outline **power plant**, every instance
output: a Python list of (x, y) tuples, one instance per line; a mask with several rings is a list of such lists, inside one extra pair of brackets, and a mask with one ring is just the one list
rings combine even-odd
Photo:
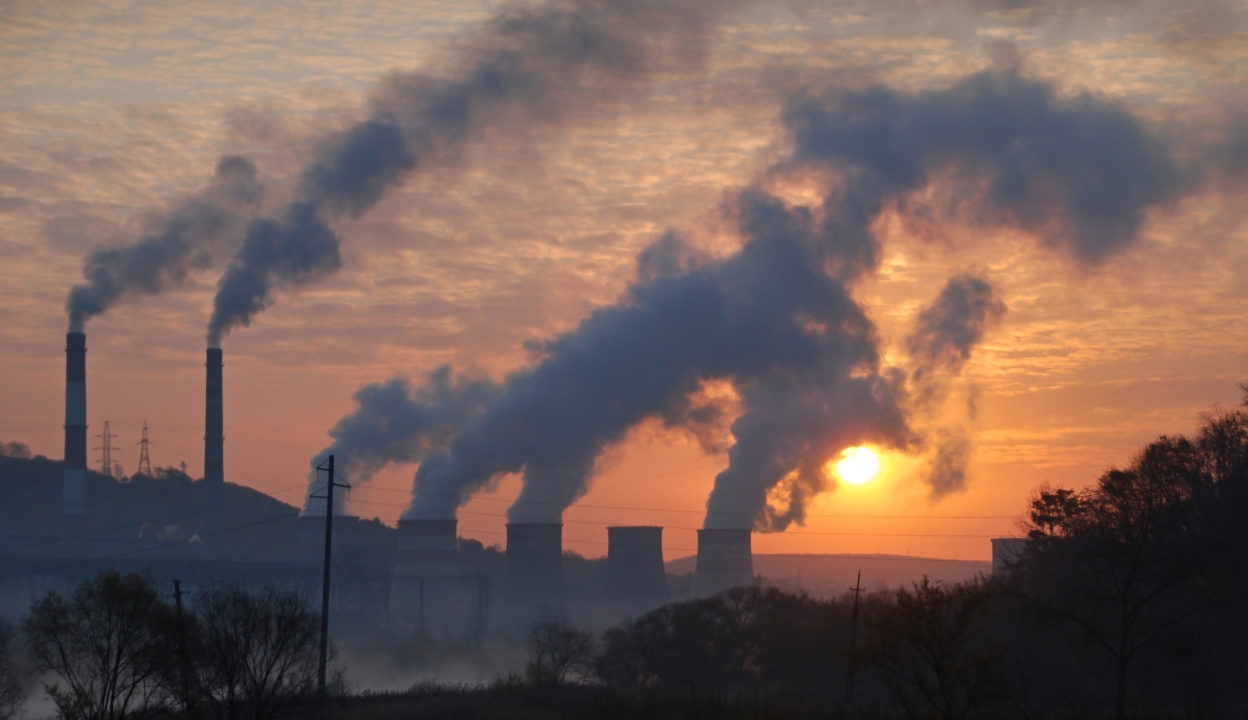
[(627, 610), (640, 613), (663, 604), (668, 600), (667, 578), (663, 560), (662, 541), (662, 527), (652, 526), (617, 526), (608, 528), (608, 593)]
[(698, 534), (698, 547), (694, 588), (693, 593), (695, 597), (706, 597), (736, 586), (754, 584), (754, 579), (750, 530), (732, 529), (699, 529)]
[(442, 639), (478, 639), (486, 631), (490, 601), (490, 580), (487, 574), (464, 572), (460, 562), (456, 520), (403, 520), (399, 522), (390, 587), (390, 623), (393, 631), (409, 636), (415, 634)]
[(561, 609), (566, 597), (566, 583), (563, 566), (562, 523), (508, 523), (506, 553), (506, 600), (512, 615), (522, 617)]
[[(177, 576), (187, 588), (222, 582), (290, 587), (313, 592), (320, 582), (325, 520), (321, 514), (305, 514), (249, 488), (225, 484), (224, 457), (223, 355), (219, 347), (206, 350), (204, 475), (196, 481), (171, 469), (146, 470), (125, 481), (87, 469), (86, 334), (73, 331), (66, 336), (65, 461), (0, 459), (4, 463), (29, 463), (20, 472), (57, 473), (54, 515), (61, 523), (43, 521), (37, 509), (16, 515), (0, 536), (0, 609), (19, 609), (33, 594), (51, 586), (69, 590), (81, 579), (106, 567), (152, 573), (160, 580)], [(476, 642), (491, 630), (514, 634), (538, 617), (586, 615), (583, 622), (609, 622), (639, 615), (666, 602), (688, 598), (688, 583), (682, 593), (671, 591), (663, 554), (662, 526), (608, 526), (606, 558), (597, 561), (570, 554), (575, 564), (565, 567), (562, 524), (555, 522), (515, 522), (507, 524), (504, 551), (459, 538), (457, 520), (401, 520), (396, 528), (354, 516), (335, 516), (332, 614), (338, 631), (387, 640), (422, 636), (440, 640)], [(753, 581), (749, 530), (700, 530), (693, 594), (703, 596)]]

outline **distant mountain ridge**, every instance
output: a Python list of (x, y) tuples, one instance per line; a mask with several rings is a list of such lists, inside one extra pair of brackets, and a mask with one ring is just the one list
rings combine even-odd
[[(860, 570), (862, 574), (862, 586), (870, 591), (907, 585), (921, 580), (923, 576), (948, 584), (969, 581), (979, 574), (990, 574), (992, 562), (987, 560), (960, 560), (884, 554), (754, 554), (754, 573), (763, 577), (766, 582), (786, 590), (803, 591), (815, 597), (835, 597), (852, 587)], [(667, 572), (673, 576), (694, 572), (697, 556), (688, 556), (666, 562)]]

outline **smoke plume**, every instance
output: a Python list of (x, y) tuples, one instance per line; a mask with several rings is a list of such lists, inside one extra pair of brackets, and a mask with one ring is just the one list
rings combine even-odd
[(927, 405), (944, 397), (949, 379), (958, 375), (989, 327), (999, 322), (1006, 312), (1006, 307), (986, 280), (970, 275), (961, 275), (950, 278), (933, 304), (921, 312), (912, 335), (907, 339), (907, 347), (915, 365), (912, 377), (914, 392), (920, 404)]
[[(505, 391), (442, 450), (426, 457), (416, 474), (414, 502), (405, 517), (451, 518), (457, 506), (503, 473), (523, 472), (523, 491), (510, 512), (511, 519), (551, 521), (586, 491), (596, 456), (647, 417), (679, 423), (679, 409), (705, 380), (728, 380), (739, 390), (743, 412), (730, 427), (736, 442), (708, 500), (706, 527), (780, 530), (803, 519), (808, 500), (828, 486), (825, 463), (846, 446), (868, 443), (912, 450), (920, 444), (908, 421), (905, 373), (881, 366), (873, 326), (846, 286), (874, 268), (879, 252), (870, 224), (890, 203), (900, 208), (938, 176), (951, 184), (965, 217), (984, 225), (1019, 228), (1085, 262), (1100, 262), (1136, 238), (1146, 210), (1177, 198), (1181, 182), (1167, 151), (1125, 109), (1085, 96), (1061, 100), (1049, 86), (1007, 69), (975, 74), (944, 90), (909, 95), (881, 87), (859, 92), (811, 92), (792, 102), (784, 116), (795, 140), (792, 155), (772, 172), (817, 166), (836, 179), (819, 207), (789, 206), (758, 188), (741, 192), (730, 206), (743, 244), (740, 251), (719, 261), (697, 257), (670, 234), (643, 253), (637, 280), (618, 304), (595, 311), (574, 330), (543, 345), (544, 360), (508, 379)], [(1005, 309), (982, 278), (954, 277), (923, 317), (909, 346), (918, 364), (915, 379), (920, 397), (959, 371), (985, 330)], [(935, 495), (960, 487), (967, 446), (939, 441)]]
[(535, 8), (509, 7), (459, 50), (451, 72), (444, 76), (397, 72), (386, 79), (372, 98), (369, 119), (324, 142), (317, 158), (303, 171), (297, 198), (280, 221), (258, 220), (220, 282), (208, 333), (210, 347), (272, 303), (276, 287), (304, 285), (339, 268), (339, 240), (328, 224), (335, 219), (358, 217), (378, 203), (387, 192), (420, 166), (450, 166), (460, 162), (466, 145), (488, 133), (529, 132), (601, 113), (644, 85), (657, 71), (693, 65), (701, 58), (706, 32), (730, 2), (710, 0), (676, 4), (646, 0), (553, 0)]
[[(933, 415), (937, 405), (947, 398), (951, 381), (957, 377), (988, 329), (999, 322), (1007, 310), (990, 284), (982, 278), (964, 274), (950, 278), (933, 304), (920, 313), (914, 330), (906, 344), (913, 363), (911, 386), (914, 414)], [(965, 489), (966, 469), (972, 450), (970, 434), (965, 427), (943, 427), (928, 433), (927, 442), (930, 452), (927, 482), (933, 500)]]
[(1136, 239), (1147, 209), (1178, 200), (1185, 187), (1184, 177), (1162, 142), (1151, 135), (1127, 109), (1085, 94), (1069, 99), (1059, 98), (1048, 84), (1024, 78), (1013, 68), (977, 73), (947, 89), (907, 95), (882, 86), (857, 93), (829, 91), (800, 98), (789, 106), (785, 118), (795, 141), (793, 162), (818, 164), (853, 177), (859, 185), (874, 185), (883, 193), (901, 200), (943, 172), (953, 175), (958, 207), (972, 222), (1020, 228), (1088, 263), (1100, 262)]
[(206, 188), (180, 201), (160, 220), (156, 231), (127, 246), (96, 249), (85, 263), (83, 273), (87, 283), (73, 287), (66, 302), (70, 332), (82, 332), (87, 321), (132, 295), (161, 293), (166, 287), (183, 282), (193, 271), (207, 269), (224, 253), (259, 208), (264, 189), (251, 162), (238, 156), (224, 156), (219, 160), (214, 178)]
[[(431, 373), (423, 384), (413, 388), (407, 378), (393, 378), (384, 382), (364, 385), (353, 395), (358, 407), (353, 413), (341, 419), (330, 432), (333, 442), (312, 459), (305, 512), (324, 513), (324, 501), (312, 502), (312, 494), (324, 494), (325, 483), (315, 468), (322, 466), (331, 454), (335, 456), (335, 473), (355, 484), (366, 483), (381, 469), (391, 463), (415, 463), (431, 452), (444, 447), (469, 419), (480, 414), (498, 392), (498, 386), (487, 379), (457, 377), (449, 366), (442, 366)], [(343, 506), (339, 499), (334, 510), (340, 512)]]
[[(650, 417), (677, 423), (700, 386), (707, 380), (730, 380), (742, 394), (746, 413), (732, 427), (737, 442), (731, 452), (738, 475), (749, 478), (748, 494), (763, 492), (797, 467), (807, 468), (848, 443), (870, 441), (899, 446), (911, 441), (890, 378), (880, 374), (872, 325), (838, 279), (825, 272), (825, 267), (861, 267), (862, 248), (852, 241), (844, 246), (827, 231), (840, 221), (820, 222), (808, 208), (790, 206), (758, 189), (742, 192), (731, 205), (745, 245), (740, 252), (722, 260), (704, 261), (669, 234), (643, 253), (637, 280), (618, 304), (595, 311), (574, 330), (541, 346), (546, 357), (534, 367), (508, 378), (505, 392), (442, 451), (426, 458), (416, 474), (416, 494), (407, 518), (447, 518), (471, 494), (505, 472), (524, 472), (523, 490), (508, 514), (513, 521), (553, 521), (585, 491), (595, 460), (606, 446), (619, 441), (630, 428)], [(748, 528), (759, 508), (755, 498), (737, 502), (743, 493), (736, 487), (721, 492), (735, 503), (728, 514), (737, 518), (736, 504), (754, 506), (744, 521)]]

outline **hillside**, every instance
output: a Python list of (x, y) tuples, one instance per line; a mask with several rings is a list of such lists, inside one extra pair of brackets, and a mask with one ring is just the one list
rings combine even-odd
[[(159, 468), (154, 477), (140, 476), (118, 479), (88, 470), (88, 513), (68, 532), (82, 542), (74, 553), (95, 556), (122, 553), (144, 557), (160, 557), (210, 554), (219, 559), (252, 561), (314, 559), (320, 534), (316, 519), (299, 520), (297, 508), (251, 488), (227, 483), (224, 490), (224, 532), (217, 535), (206, 534), (202, 482), (171, 468)], [(7, 501), (0, 505), (0, 553), (15, 556), (63, 554), (61, 503), (63, 463), (40, 456), (28, 458), (0, 456), (0, 489)], [(349, 538), (365, 545), (386, 543), (394, 531), (379, 522), (344, 519), (340, 538)]]

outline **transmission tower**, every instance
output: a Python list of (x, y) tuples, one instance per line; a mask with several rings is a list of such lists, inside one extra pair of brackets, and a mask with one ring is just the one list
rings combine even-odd
[(144, 421), (142, 432), (142, 439), (138, 443), (141, 447), (141, 453), (135, 475), (145, 475), (149, 477), (153, 476), (150, 463), (149, 448), (148, 427), (146, 421)]
[(101, 472), (111, 477), (114, 476), (114, 466), (112, 460), (111, 454), (113, 450), (121, 450), (119, 448), (112, 446), (112, 442), (117, 436), (112, 434), (110, 428), (110, 422), (105, 420), (103, 432), (95, 437), (102, 439), (102, 445), (93, 449), (102, 450)]

